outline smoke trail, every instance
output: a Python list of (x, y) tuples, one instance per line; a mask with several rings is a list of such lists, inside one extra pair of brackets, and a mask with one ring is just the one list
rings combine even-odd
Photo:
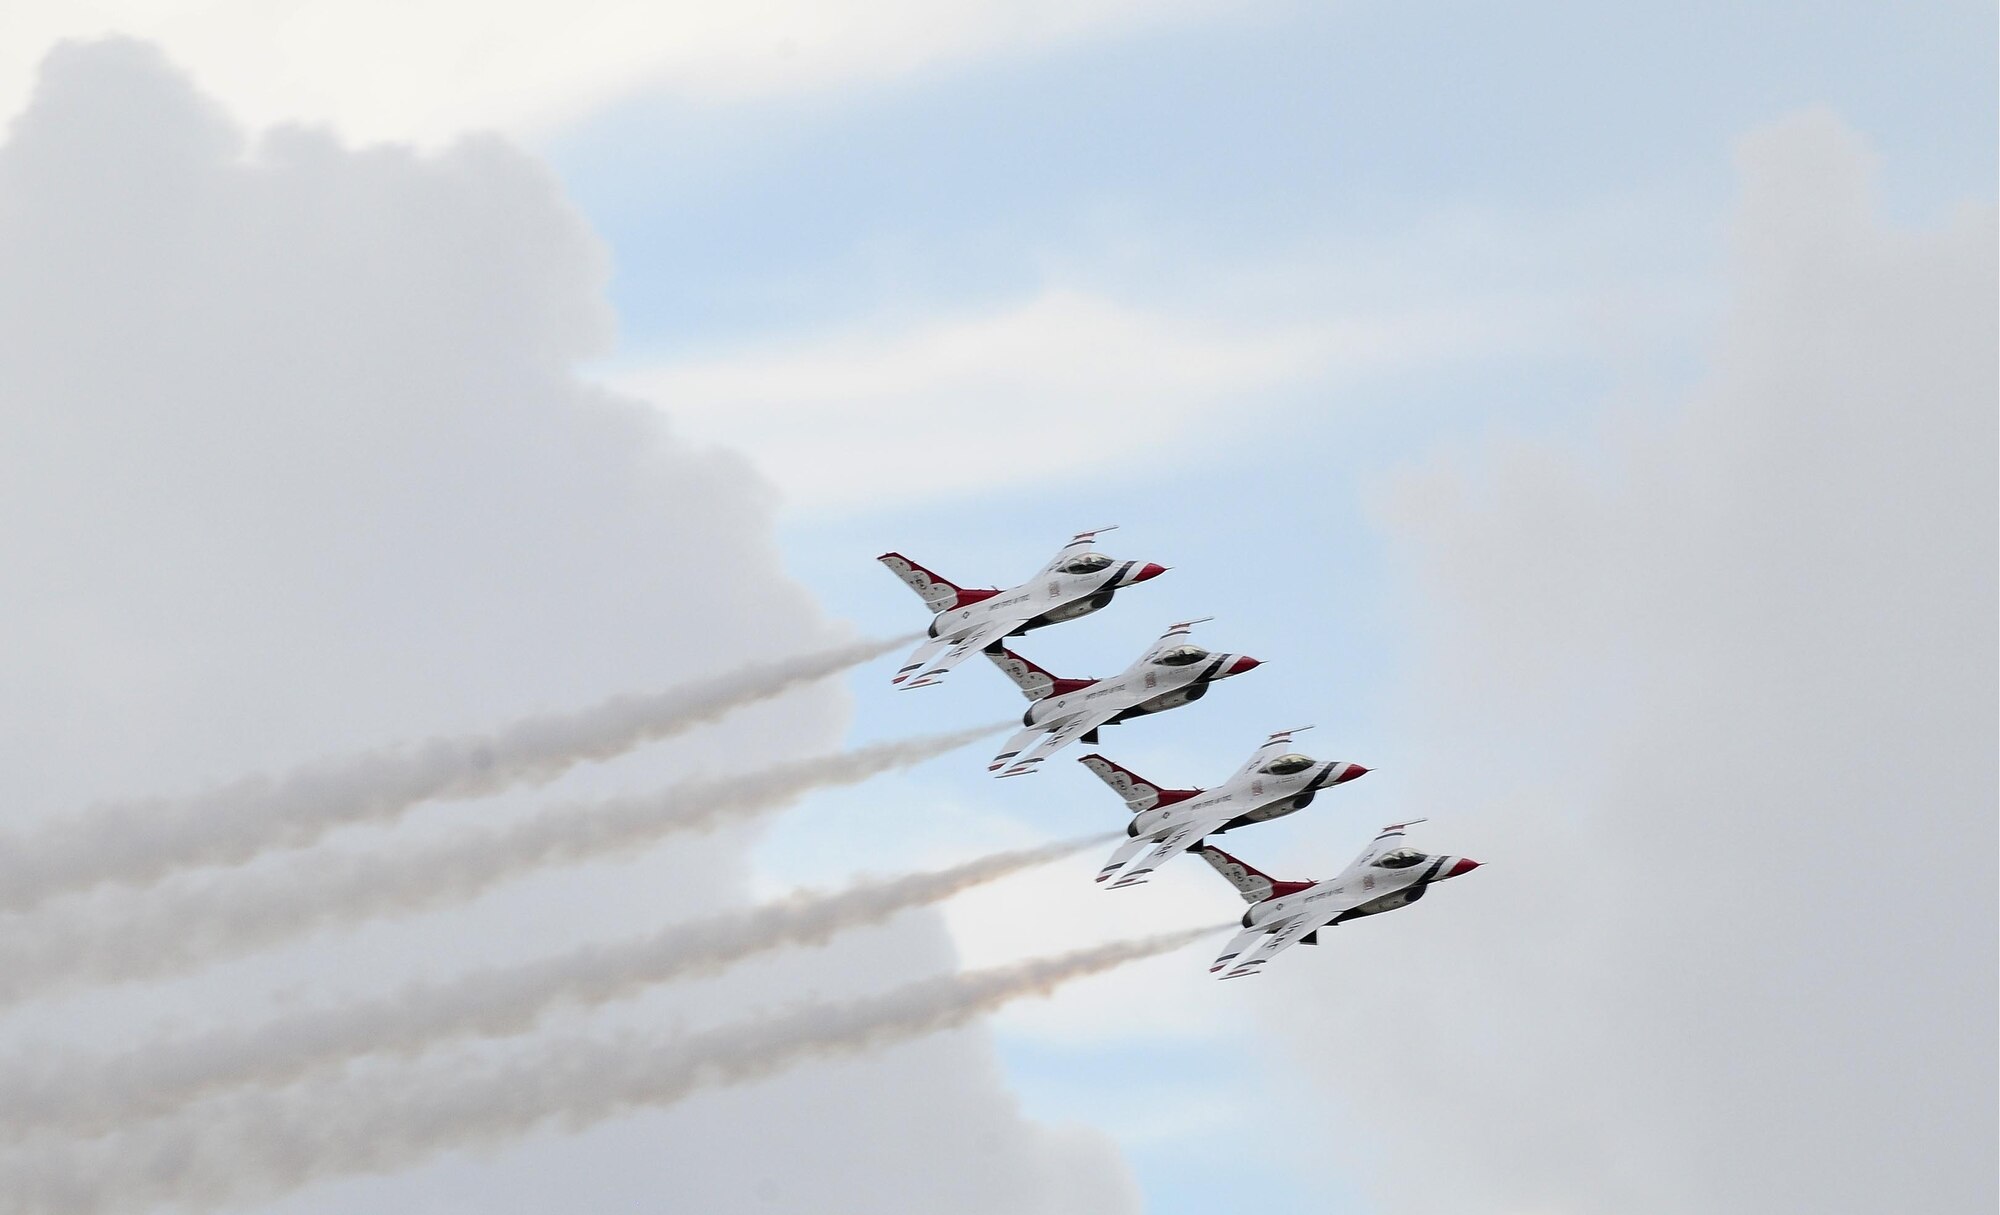
[(1067, 982), (1181, 947), (1234, 923), (1120, 942), (1008, 966), (923, 980), (876, 996), (816, 1005), (685, 1036), (629, 1032), (610, 1039), (545, 1039), (531, 1055), (510, 1060), (462, 1059), (399, 1083), (367, 1078), (328, 1082), (301, 1090), (251, 1090), (99, 1144), (46, 1145), (18, 1155), (0, 1175), (0, 1199), (11, 1210), (93, 1215), (119, 1208), (171, 1202), (197, 1208), (268, 1199), (326, 1177), (391, 1171), (447, 1151), (505, 1142), (556, 1118), (573, 1130), (640, 1108), (670, 1105), (704, 1089), (749, 1082), (803, 1062), (845, 1056), (951, 1028), (1018, 998), (1047, 994)]
[(822, 943), (839, 933), (1108, 841), (1114, 833), (1003, 852), (942, 870), (862, 883), (830, 895), (803, 893), (750, 910), (668, 927), (646, 937), (520, 965), (490, 968), (438, 983), (417, 983), (390, 997), (278, 1019), (256, 1028), (223, 1030), (142, 1047), (109, 1059), (87, 1060), (36, 1054), (18, 1056), (0, 1070), (0, 1133), (12, 1138), (37, 1130), (96, 1135), (236, 1086), (288, 1083), (324, 1066), (371, 1053), (413, 1054), (455, 1037), (521, 1033), (557, 1007), (601, 1004), (657, 983), (712, 971), (769, 950)]
[(908, 636), (862, 642), (745, 667), (724, 675), (651, 694), (619, 696), (575, 713), (531, 717), (491, 734), (446, 738), (320, 761), (279, 777), (253, 776), (192, 797), (103, 804), (19, 838), (0, 839), (0, 910), (24, 910), (58, 893), (113, 882), (143, 885), (183, 866), (239, 863), (267, 849), (308, 844), (342, 823), (393, 818), (422, 800), (489, 794), (513, 784), (547, 782), (580, 762), (607, 759), (855, 665), (907, 643)]
[(426, 845), (393, 845), (368, 853), (307, 852), (266, 870), (194, 875), (152, 890), (107, 892), (55, 913), (0, 920), (0, 1005), (78, 985), (158, 976), (249, 951), (326, 926), (410, 912), (469, 899), (508, 879), (550, 864), (575, 862), (636, 848), (672, 833), (708, 827), (725, 818), (769, 811), (813, 789), (847, 785), (954, 750), (1000, 728), (989, 726), (893, 742), (768, 767), (739, 776), (684, 782), (659, 793), (547, 808), (504, 828), (465, 828), (448, 840)]

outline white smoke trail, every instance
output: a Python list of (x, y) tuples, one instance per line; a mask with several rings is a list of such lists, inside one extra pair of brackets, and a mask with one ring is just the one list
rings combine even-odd
[(389, 997), (282, 1018), (254, 1028), (223, 1030), (137, 1048), (111, 1058), (81, 1059), (38, 1052), (16, 1056), (0, 1067), (0, 1134), (12, 1139), (28, 1133), (101, 1134), (236, 1086), (287, 1084), (321, 1068), (368, 1054), (414, 1054), (456, 1037), (518, 1034), (558, 1007), (599, 1005), (658, 983), (709, 972), (772, 949), (823, 943), (833, 935), (1103, 843), (1112, 835), (1096, 835), (991, 855), (942, 870), (859, 884), (834, 894), (801, 893), (760, 907), (665, 928), (646, 937), (519, 965), (489, 968), (442, 982), (414, 984)]
[(107, 891), (29, 916), (0, 917), (0, 1005), (83, 985), (166, 975), (276, 943), (334, 923), (349, 923), (465, 901), (511, 878), (551, 864), (571, 863), (645, 846), (671, 833), (706, 828), (722, 819), (775, 809), (814, 789), (847, 785), (946, 753), (993, 732), (997, 727), (982, 727), (882, 744), (767, 767), (738, 776), (685, 782), (654, 794), (550, 807), (504, 828), (465, 828), (446, 841), (422, 845), (393, 845), (366, 853), (311, 851), (264, 870), (181, 875), (163, 886), (137, 891)]
[(618, 696), (586, 710), (526, 719), (492, 734), (445, 738), (320, 761), (279, 777), (253, 776), (198, 795), (102, 804), (18, 838), (0, 839), (0, 910), (23, 910), (57, 894), (107, 883), (145, 884), (185, 866), (239, 863), (269, 849), (308, 844), (345, 822), (392, 819), (423, 800), (484, 795), (515, 784), (548, 782), (580, 762), (607, 759), (853, 666), (907, 643), (909, 636), (856, 643), (745, 667), (717, 677), (651, 694)]
[(572, 1130), (636, 1109), (670, 1105), (704, 1089), (753, 1081), (802, 1062), (853, 1054), (955, 1027), (1017, 998), (1049, 993), (1064, 983), (1181, 947), (1234, 923), (1120, 942), (1012, 965), (924, 980), (872, 997), (800, 1007), (788, 1012), (679, 1037), (657, 1031), (626, 1033), (610, 1039), (578, 1038), (542, 1040), (531, 1055), (500, 1061), (468, 1057), (412, 1073), (401, 1083), (373, 1079), (333, 1080), (292, 1090), (252, 1090), (204, 1103), (179, 1116), (100, 1143), (41, 1144), (8, 1160), (0, 1175), (0, 1210), (88, 1215), (170, 1202), (194, 1209), (269, 1199), (327, 1177), (392, 1171), (443, 1152), (503, 1142), (557, 1119)]

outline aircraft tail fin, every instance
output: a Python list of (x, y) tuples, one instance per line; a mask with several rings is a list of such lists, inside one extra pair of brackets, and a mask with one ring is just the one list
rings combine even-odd
[(1211, 845), (1204, 844), (1195, 849), (1222, 877), (1231, 883), (1247, 903), (1255, 903), (1305, 887), (1311, 883), (1284, 882), (1274, 879), (1235, 857)]
[(1017, 685), (1028, 700), (1037, 701), (1053, 695), (1064, 694), (1091, 685), (1095, 680), (1060, 678), (995, 642), (983, 651), (995, 665)]
[(877, 558), (925, 601), (927, 606), (935, 613), (964, 607), (999, 594), (998, 589), (969, 589), (960, 587), (898, 553), (890, 552)]
[(1122, 797), (1130, 810), (1136, 813), (1185, 800), (1201, 793), (1201, 789), (1166, 789), (1146, 780), (1130, 770), (1097, 754), (1082, 756), (1079, 761)]

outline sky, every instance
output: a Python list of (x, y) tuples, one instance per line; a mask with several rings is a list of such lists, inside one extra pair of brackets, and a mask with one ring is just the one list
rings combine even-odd
[[(472, 730), (813, 645), (922, 628), (921, 605), (871, 560), (893, 548), (965, 584), (1010, 586), (1078, 530), (1112, 524), (1106, 551), (1174, 567), (1094, 617), (1031, 635), (1018, 648), (1059, 675), (1111, 674), (1171, 621), (1213, 614), (1199, 640), (1268, 663), (1187, 710), (1107, 731), (1104, 752), (1170, 786), (1217, 783), (1271, 730), (1308, 724), (1307, 751), (1368, 765), (1370, 776), (1225, 846), (1285, 878), (1330, 875), (1384, 822), (1423, 816), (1417, 846), (1480, 858), (1480, 872), (1246, 983), (1210, 983), (1198, 947), (1080, 981), (969, 1028), (594, 1125), (297, 1191), (268, 1210), (869, 1209), (1210, 1211), (1271, 1204), (1351, 1213), (1886, 1209), (1922, 1177), (1926, 1210), (1994, 1205), (1995, 20), (1988, 6), (1199, 4), (626, 6), (588, 3), (13, 5), (0, 28), (0, 248), (4, 248), (9, 566), (36, 574), (8, 608), (9, 801), (29, 826), (100, 799), (173, 792), (405, 737)], [(177, 979), (36, 1002), (4, 1014), (13, 1049), (353, 999), (401, 976), (540, 953), (658, 920), (1120, 825), (1120, 803), (1075, 765), (995, 784), (977, 746), (683, 845), (538, 876), (452, 912), (343, 929)], [(798, 952), (572, 1020), (605, 1033), (830, 995), (1241, 914), (1231, 891), (1185, 861), (1135, 891), (1093, 889), (1086, 854)], [(890, 659), (556, 784), (579, 796), (1013, 717), (1024, 702), (982, 668), (913, 694), (889, 689)], [(446, 840), (461, 820), (437, 805), (396, 830)], [(489, 810), (522, 814), (548, 794), (513, 792)]]

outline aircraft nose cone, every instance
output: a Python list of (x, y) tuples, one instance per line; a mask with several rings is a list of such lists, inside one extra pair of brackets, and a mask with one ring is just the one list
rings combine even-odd
[(1367, 774), (1370, 770), (1357, 764), (1349, 764), (1345, 765), (1345, 770), (1331, 783), (1336, 784), (1343, 783)]
[(1262, 661), (1246, 655), (1236, 658), (1227, 669), (1227, 674), (1232, 675), (1244, 673), (1261, 665)]
[(1469, 858), (1458, 858), (1444, 876), (1449, 877), (1458, 877), (1480, 867), (1480, 863)]
[(1142, 566), (1133, 577), (1134, 582), (1142, 582), (1158, 576), (1167, 571), (1169, 567), (1156, 563), (1149, 562)]

